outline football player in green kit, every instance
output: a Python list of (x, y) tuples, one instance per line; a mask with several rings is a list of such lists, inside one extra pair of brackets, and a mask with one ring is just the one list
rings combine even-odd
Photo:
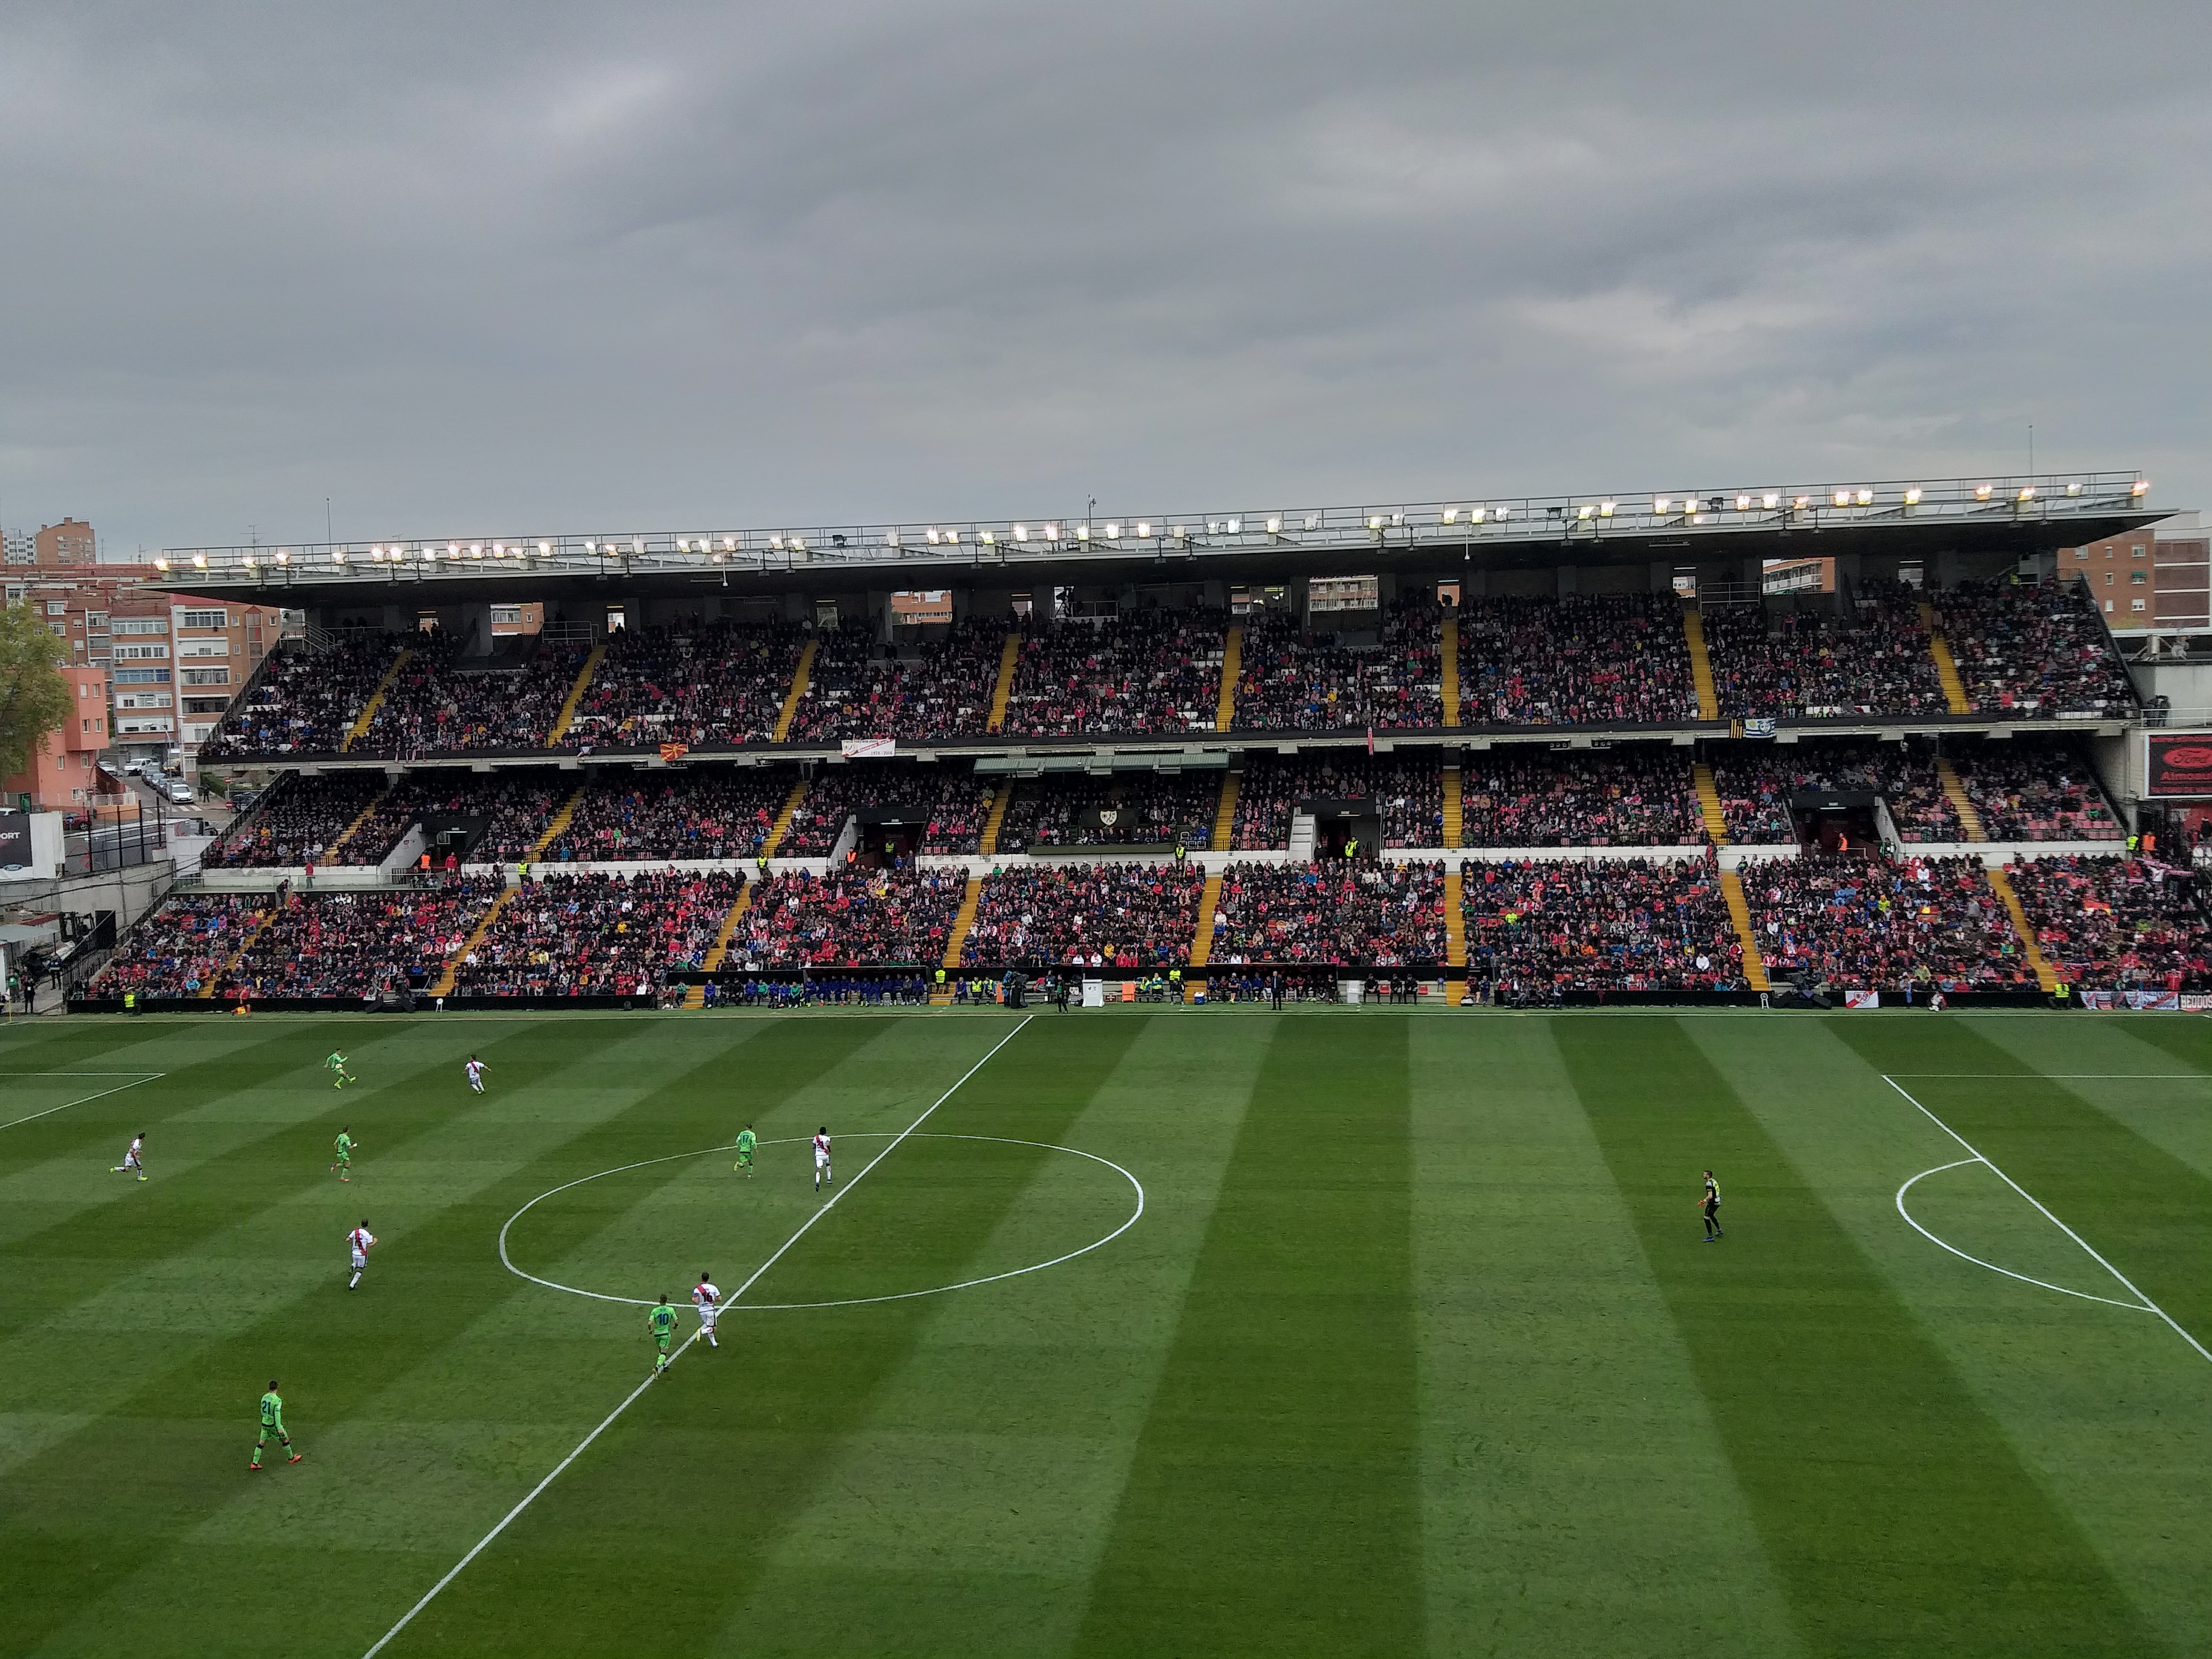
[(736, 1143), (738, 1157), (732, 1169), (749, 1176), (753, 1173), (754, 1157), (757, 1143), (753, 1127), (749, 1123), (741, 1131)]
[(658, 1305), (648, 1312), (648, 1323), (656, 1344), (657, 1352), (653, 1372), (656, 1376), (667, 1370), (672, 1361), (671, 1349), (677, 1317), (676, 1310), (669, 1305), (668, 1297), (663, 1293)]
[(257, 1472), (262, 1468), (261, 1456), (267, 1438), (273, 1433), (288, 1454), (288, 1462), (297, 1463), (304, 1455), (295, 1448), (283, 1424), (283, 1401), (277, 1391), (277, 1380), (272, 1378), (259, 1403), (260, 1428), (249, 1468)]

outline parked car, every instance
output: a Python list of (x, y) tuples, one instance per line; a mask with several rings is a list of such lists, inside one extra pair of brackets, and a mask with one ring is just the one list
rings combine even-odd
[(197, 793), (190, 784), (179, 779), (168, 783), (166, 792), (167, 798), (172, 804), (181, 805), (191, 805), (197, 804)]

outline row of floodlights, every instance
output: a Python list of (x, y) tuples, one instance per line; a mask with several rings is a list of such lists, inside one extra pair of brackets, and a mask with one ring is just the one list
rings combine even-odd
[[(1778, 491), (1705, 497), (1654, 495), (1650, 509), (1654, 517), (1683, 516), (1700, 523), (1707, 513), (1780, 510), (1785, 499)], [(553, 556), (554, 545), (542, 540), (532, 545), (500, 542), (423, 547), (415, 554), (425, 562), (518, 559)], [(1186, 540), (1199, 532), (1191, 525), (1115, 520), (1098, 526), (1104, 540), (1152, 539), (1157, 528), (1171, 539)], [(1511, 506), (1444, 507), (1438, 514), (1442, 524), (1505, 522), (1514, 514)], [(717, 563), (738, 549), (738, 538), (726, 535), (717, 550), (714, 537), (678, 538), (676, 550), (709, 556)], [(1861, 488), (1833, 489), (1827, 503), (1839, 508), (1875, 505), (1875, 491)], [(1577, 520), (1611, 519), (1619, 510), (1616, 500), (1579, 504), (1572, 510)], [(370, 545), (366, 556), (372, 562), (399, 563), (410, 555), (403, 545)], [(931, 526), (924, 532), (929, 545), (959, 545), (963, 533), (959, 528)], [(805, 552), (809, 545), (802, 535), (770, 534), (770, 550)], [(1244, 534), (1243, 519), (1205, 521), (1203, 534)], [(1370, 532), (1405, 526), (1404, 512), (1368, 516)], [(586, 554), (619, 554), (625, 550), (619, 542), (586, 540)], [(1060, 523), (1038, 526), (1036, 538), (1053, 544), (1064, 540)], [(1073, 540), (1085, 544), (1093, 538), (1092, 526), (1085, 522), (1069, 526)], [(1816, 499), (1808, 494), (1787, 497), (1790, 510), (1809, 510)], [(1924, 492), (1917, 485), (1900, 492), (1901, 504), (1918, 506)], [(1016, 544), (1032, 540), (1030, 526), (1015, 522), (1010, 534)], [(2024, 504), (2037, 498), (2037, 486), (2021, 485), (2011, 499)], [(1984, 483), (1973, 491), (1977, 501), (1996, 499), (1997, 487)], [(270, 553), (270, 562), (282, 568), (291, 563), (289, 550), (279, 547)], [(973, 532), (978, 544), (996, 545), (997, 532), (988, 528)], [(1279, 515), (1263, 520), (1267, 533), (1281, 534), (1285, 521)], [(2151, 488), (2148, 479), (2137, 479), (2130, 485), (2130, 496), (2142, 498)], [(1322, 528), (1322, 514), (1308, 514), (1302, 527), (1312, 532)], [(249, 550), (240, 562), (250, 569), (260, 563), (259, 550)], [(348, 562), (348, 550), (333, 547), (329, 558), (339, 566)], [(886, 546), (899, 547), (902, 533), (895, 528), (884, 533)], [(631, 538), (627, 550), (641, 556), (647, 549), (643, 538)], [(2081, 495), (2084, 485), (2077, 481), (2063, 486), (2067, 497)], [(193, 569), (207, 569), (207, 555), (198, 552), (190, 560)], [(172, 562), (164, 556), (154, 561), (158, 570), (169, 572)]]

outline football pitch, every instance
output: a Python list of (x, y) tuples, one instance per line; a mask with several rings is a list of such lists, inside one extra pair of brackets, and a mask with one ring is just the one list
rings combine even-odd
[[(0, 1655), (856, 1654), (2156, 1655), (2212, 1654), (2212, 1023), (2179, 1015), (1587, 1014), (1138, 1009), (1100, 1012), (68, 1019), (0, 1032)], [(274, 1376), (302, 1461), (249, 1473), (260, 1394)], [(688, 1296), (703, 1270), (733, 1299), (708, 1348)], [(648, 1305), (678, 1304), (678, 1357), (656, 1381)], [(1707, 1244), (1698, 1206), (1704, 1170), (1717, 1172), (1726, 1237)], [(364, 1218), (379, 1242), (350, 1291), (345, 1235)], [(828, 1127), (836, 1182), (817, 1192), (809, 1137)], [(111, 1172), (143, 1128), (148, 1181)], [(341, 1127), (358, 1143), (349, 1183), (330, 1169)], [(748, 1122), (762, 1141), (750, 1176), (729, 1148)]]

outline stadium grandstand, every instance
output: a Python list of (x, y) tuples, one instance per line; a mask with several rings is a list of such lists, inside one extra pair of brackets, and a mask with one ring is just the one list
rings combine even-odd
[[(2155, 520), (2134, 473), (1249, 513), (173, 550), (160, 562), (182, 591), (306, 610), (306, 637), (267, 658), (200, 756), (267, 786), (82, 992), (88, 1006), (240, 1000), (278, 1007), (963, 1000), (1057, 980), (1096, 1000), (1384, 995), (1474, 1005), (1705, 1000), (2194, 999), (2212, 989), (2212, 951), (2183, 822), (2146, 795), (2140, 737), (2155, 720), (2116, 648), (2099, 594), (2057, 553)], [(538, 633), (494, 632), (494, 612), (526, 604)], [(1769, 584), (1814, 559), (1833, 586)]]

